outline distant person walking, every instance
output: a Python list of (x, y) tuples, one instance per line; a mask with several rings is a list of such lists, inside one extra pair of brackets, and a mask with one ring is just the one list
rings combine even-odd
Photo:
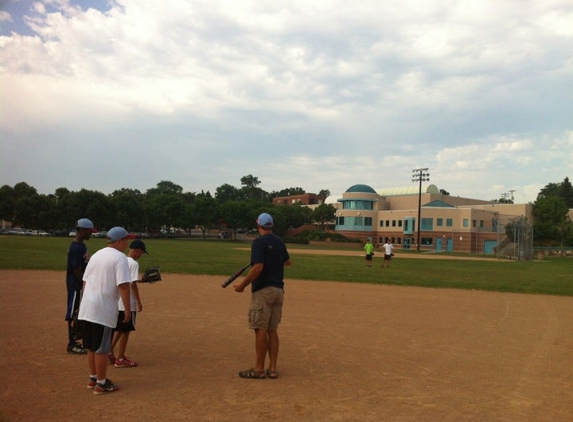
[(373, 253), (374, 245), (372, 244), (370, 239), (368, 239), (367, 242), (364, 247), (366, 255), (365, 256), (366, 261), (366, 265), (367, 269), (372, 267), (373, 257)]
[(386, 267), (390, 267), (390, 262), (392, 258), (393, 254), (393, 246), (389, 239), (387, 237), (386, 240), (383, 246), (382, 247), (384, 250), (384, 257), (382, 265), (382, 268), (386, 266)]
[(112, 334), (117, 324), (118, 308), (118, 301), (121, 296), (125, 309), (125, 317), (122, 323), (126, 324), (131, 321), (130, 284), (132, 280), (125, 251), (127, 248), (129, 235), (127, 231), (120, 227), (115, 227), (107, 232), (107, 247), (96, 252), (91, 258), (84, 274), (84, 292), (80, 306), (79, 317), (83, 325), (84, 347), (88, 350), (87, 357), (90, 374), (87, 389), (94, 389), (94, 394), (102, 394), (116, 391), (120, 388), (106, 377), (108, 361), (108, 354), (111, 350)]
[(82, 344), (76, 341), (73, 328), (73, 321), (79, 310), (83, 285), (83, 276), (89, 260), (89, 255), (87, 247), (84, 242), (90, 239), (94, 228), (93, 222), (86, 218), (81, 218), (76, 223), (76, 235), (69, 247), (67, 254), (67, 269), (66, 276), (67, 298), (67, 310), (65, 318), (67, 322), (68, 332), (68, 336), (67, 353), (82, 355), (87, 353)]

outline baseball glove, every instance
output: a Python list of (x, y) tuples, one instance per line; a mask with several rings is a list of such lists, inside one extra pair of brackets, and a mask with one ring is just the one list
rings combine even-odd
[(71, 328), (71, 332), (72, 336), (75, 341), (81, 340), (83, 338), (82, 327), (82, 321), (78, 319), (78, 311), (74, 312), (74, 313), (72, 317)]
[(151, 267), (147, 267), (142, 277), (142, 281), (145, 283), (154, 283), (162, 280), (162, 278), (160, 270), (158, 266), (155, 266)]

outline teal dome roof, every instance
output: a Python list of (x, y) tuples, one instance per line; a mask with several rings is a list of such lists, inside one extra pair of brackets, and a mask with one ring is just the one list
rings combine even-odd
[(376, 191), (371, 187), (367, 185), (363, 184), (357, 184), (352, 186), (346, 190), (346, 193), (372, 193), (376, 194)]

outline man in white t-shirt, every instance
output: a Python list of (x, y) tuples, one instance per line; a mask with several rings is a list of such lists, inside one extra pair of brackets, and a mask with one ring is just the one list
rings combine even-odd
[(393, 246), (389, 239), (387, 237), (386, 240), (383, 246), (382, 247), (384, 250), (384, 257), (382, 265), (382, 267), (388, 267), (390, 266), (390, 262), (392, 258), (393, 252)]
[(87, 388), (94, 390), (94, 394), (102, 394), (115, 391), (120, 388), (106, 377), (108, 358), (108, 354), (111, 349), (112, 333), (117, 324), (118, 302), (120, 296), (126, 309), (124, 323), (129, 322), (131, 318), (130, 287), (131, 278), (127, 258), (124, 252), (127, 248), (129, 236), (128, 232), (120, 227), (115, 227), (107, 232), (107, 240), (108, 246), (96, 252), (90, 259), (83, 276), (84, 286), (82, 300), (80, 306), (78, 319), (82, 320), (84, 345), (88, 352), (87, 354), (90, 377)]
[[(125, 310), (121, 298), (118, 303), (119, 312), (118, 317), (117, 326), (114, 330), (111, 349), (108, 357), (109, 363), (118, 368), (129, 368), (136, 367), (137, 363), (125, 355), (127, 345), (131, 331), (135, 331), (136, 318), (137, 312), (142, 312), (143, 306), (140, 297), (137, 283), (140, 281), (139, 272), (139, 265), (138, 261), (143, 254), (148, 254), (144, 241), (137, 239), (130, 242), (128, 256), (127, 256), (132, 282), (130, 283), (131, 291), (131, 320), (127, 323), (122, 322), (125, 318)], [(114, 352), (116, 346), (118, 346), (118, 353), (116, 357)]]

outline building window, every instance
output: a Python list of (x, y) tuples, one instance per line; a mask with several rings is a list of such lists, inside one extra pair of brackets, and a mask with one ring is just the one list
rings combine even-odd
[(345, 223), (345, 217), (343, 216), (339, 217), (338, 218), (338, 223), (337, 223), (338, 225), (343, 226)]
[(467, 219), (463, 219), (463, 227), (469, 227), (469, 220)]
[(420, 241), (420, 243), (421, 245), (430, 246), (433, 244), (433, 238), (429, 237), (422, 237)]
[(372, 217), (365, 217), (364, 220), (365, 226), (370, 227), (372, 227), (373, 223)]
[(402, 242), (402, 238), (397, 238), (397, 243), (399, 246)]
[(353, 200), (349, 200), (347, 201), (343, 201), (343, 209), (369, 210), (373, 210), (373, 202), (371, 201)]
[(453, 225), (453, 219), (449, 218), (447, 218), (446, 221), (446, 226), (448, 227), (452, 227)]
[(362, 217), (354, 217), (354, 226), (364, 226), (364, 218)]
[(402, 220), (398, 220), (398, 227), (402, 227)]
[(480, 220), (480, 228), (483, 228), (484, 226), (484, 220)]
[(476, 219), (472, 220), (472, 227), (474, 227), (475, 229), (476, 225), (476, 220), (474, 220)]
[(396, 227), (396, 220), (392, 220), (392, 227)]
[(438, 227), (442, 227), (443, 225), (443, 218), (437, 218), (436, 223), (436, 224)]
[(422, 218), (421, 221), (421, 230), (433, 230), (433, 219), (431, 218)]
[(388, 220), (385, 221), (385, 226), (388, 227), (390, 227), (390, 221)]

